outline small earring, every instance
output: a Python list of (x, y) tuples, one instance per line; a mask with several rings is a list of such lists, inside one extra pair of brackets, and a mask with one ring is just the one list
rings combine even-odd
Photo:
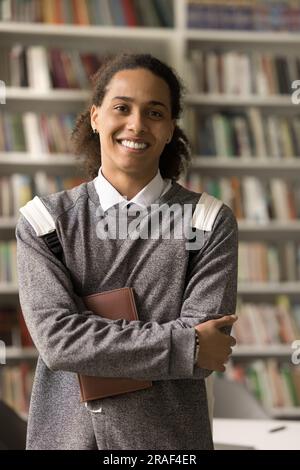
[(98, 132), (96, 128), (91, 128), (93, 129), (93, 133), (96, 134), (98, 134)]

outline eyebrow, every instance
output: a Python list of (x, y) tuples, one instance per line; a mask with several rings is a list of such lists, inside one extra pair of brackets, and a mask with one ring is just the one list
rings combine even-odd
[[(119, 99), (126, 101), (133, 102), (134, 100), (133, 98), (125, 96), (116, 96), (112, 98), (112, 100)], [(154, 105), (159, 105), (165, 107), (167, 109), (168, 109), (166, 105), (160, 101), (152, 100), (147, 103), (147, 104)]]

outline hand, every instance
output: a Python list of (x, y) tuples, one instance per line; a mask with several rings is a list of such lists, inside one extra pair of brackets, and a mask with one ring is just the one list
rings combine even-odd
[(197, 363), (198, 367), (216, 371), (224, 372), (225, 370), (224, 364), (228, 361), (229, 357), (232, 353), (231, 347), (236, 344), (236, 339), (220, 331), (219, 329), (226, 326), (232, 326), (237, 319), (237, 316), (233, 315), (226, 315), (221, 318), (207, 321), (196, 326), (195, 328), (199, 337), (200, 347), (199, 355)]

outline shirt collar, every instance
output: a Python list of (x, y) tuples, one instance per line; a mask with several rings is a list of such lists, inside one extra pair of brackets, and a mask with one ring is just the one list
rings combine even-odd
[(105, 211), (116, 204), (123, 203), (124, 207), (130, 203), (133, 203), (145, 208), (152, 204), (155, 201), (171, 187), (171, 180), (162, 178), (159, 170), (153, 179), (137, 194), (130, 200), (127, 199), (120, 194), (114, 187), (103, 175), (100, 167), (97, 176), (94, 181), (95, 186), (103, 211)]

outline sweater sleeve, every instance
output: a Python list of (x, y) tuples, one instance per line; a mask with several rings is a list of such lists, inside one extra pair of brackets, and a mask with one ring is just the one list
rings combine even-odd
[[(236, 309), (237, 285), (238, 236), (237, 222), (229, 206), (223, 205), (217, 217), (211, 232), (205, 232), (205, 238), (203, 246), (199, 251), (190, 254), (190, 260), (180, 319), (177, 320), (181, 322), (183, 327), (193, 327), (200, 323), (213, 319), (216, 319), (228, 314), (234, 314)], [(199, 378), (208, 376), (211, 372), (207, 370), (195, 367), (194, 378)], [(230, 334), (231, 328), (223, 328), (224, 333)], [(201, 356), (201, 343), (199, 353)]]
[[(192, 270), (187, 287), (182, 313), (182, 323), (180, 319), (165, 323), (118, 320), (114, 321), (100, 317), (87, 310), (81, 298), (76, 295), (67, 269), (45, 246), (44, 241), (36, 235), (30, 224), (21, 216), (16, 227), (18, 272), (20, 303), (30, 333), (41, 357), (48, 368), (104, 377), (121, 377), (157, 380), (165, 380), (191, 378), (200, 378), (202, 370), (195, 371), (193, 362), (195, 338), (193, 325), (210, 318), (201, 302), (197, 309), (197, 300), (206, 290), (198, 286), (196, 296), (192, 292), (194, 283), (198, 284), (204, 264), (195, 258), (195, 266)], [(215, 267), (222, 266), (223, 279), (226, 274), (222, 262)], [(214, 258), (214, 250), (210, 256)], [(214, 293), (209, 293), (211, 299)], [(211, 315), (216, 312), (212, 310)]]
[(16, 226), (17, 252), (17, 264), (20, 302), (23, 314), (30, 333), (41, 358), (50, 370), (60, 370), (103, 377), (122, 377), (155, 380), (164, 380), (193, 378), (194, 334), (191, 328), (183, 329), (174, 321), (164, 323), (120, 320), (112, 320), (101, 317), (86, 309), (83, 300), (76, 294), (68, 271), (46, 246), (44, 240), (37, 236), (25, 217), (21, 215)]

